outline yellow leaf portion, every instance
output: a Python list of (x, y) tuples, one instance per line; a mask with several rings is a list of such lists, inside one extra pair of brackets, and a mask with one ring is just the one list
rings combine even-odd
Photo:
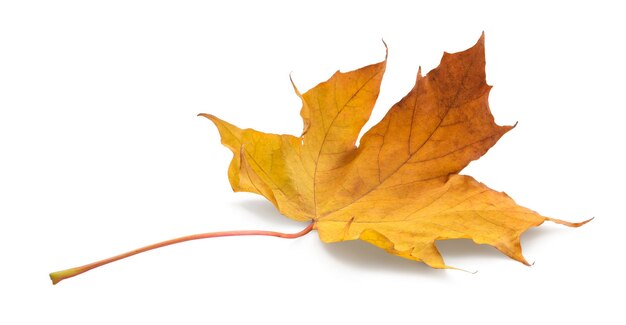
[(224, 145), (232, 151), (234, 155), (228, 170), (229, 180), (234, 191), (252, 192), (262, 195), (275, 205), (280, 212), (296, 220), (303, 221), (312, 219), (314, 210), (312, 205), (313, 187), (312, 178), (302, 176), (309, 174), (301, 160), (301, 140), (295, 136), (263, 133), (250, 129), (241, 129), (212, 115), (206, 114), (200, 114), (211, 120), (218, 128)]
[[(447, 180), (429, 180), (417, 190), (411, 185), (400, 186), (384, 191), (379, 191), (366, 200), (362, 200), (317, 222), (317, 228), (323, 242), (333, 242), (357, 239), (365, 240), (393, 254), (423, 262), (435, 268), (447, 268), (435, 245), (436, 240), (468, 238), (479, 244), (490, 244), (508, 256), (528, 265), (522, 254), (520, 243), (520, 237), (523, 232), (544, 222), (546, 218), (529, 209), (519, 206), (506, 194), (491, 189), (468, 176), (453, 175)], [(578, 226), (582, 225), (558, 220), (568, 226)]]
[(439, 66), (423, 77), (419, 71), (414, 88), (387, 112), (385, 117), (365, 134), (357, 148), (355, 143), (362, 128), (369, 118), (379, 91), (387, 60), (345, 74), (338, 72), (303, 95), (294, 87), (303, 104), (301, 111), (304, 127), (302, 136), (268, 134), (249, 129), (241, 129), (211, 115), (201, 114), (215, 122), (223, 142), (234, 154), (229, 170), (229, 179), (234, 190), (257, 193), (266, 197), (285, 215), (296, 220), (313, 220), (322, 240), (328, 242), (360, 239), (371, 243), (393, 254), (425, 263), (436, 268), (447, 268), (435, 245), (436, 240), (470, 237), (475, 243), (492, 245), (515, 260), (527, 264), (521, 252), (520, 237), (523, 232), (548, 220), (571, 226), (583, 225), (544, 217), (529, 209), (519, 206), (506, 194), (492, 190), (468, 176), (457, 175), (463, 168), (486, 153), (513, 126), (500, 126), (495, 123), (488, 104), (489, 87), (485, 78), (484, 35), (467, 51), (451, 54), (445, 53)]
[(328, 81), (321, 83), (302, 95), (293, 87), (303, 103), (301, 112), (304, 122), (304, 131), (300, 138), (289, 135), (269, 134), (250, 129), (241, 129), (210, 114), (200, 114), (213, 122), (219, 130), (223, 144), (233, 152), (234, 156), (229, 168), (229, 179), (234, 191), (244, 191), (263, 195), (275, 205), (282, 214), (300, 221), (316, 219), (316, 192), (320, 190), (316, 182), (318, 170), (330, 168), (346, 160), (355, 149), (355, 143), (361, 129), (368, 120), (379, 93), (380, 86), (387, 61), (379, 63), (346, 73), (336, 72)]

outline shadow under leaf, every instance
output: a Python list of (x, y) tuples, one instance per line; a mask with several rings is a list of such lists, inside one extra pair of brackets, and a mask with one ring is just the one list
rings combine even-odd
[(276, 227), (272, 230), (280, 231), (285, 228), (295, 227), (299, 227), (303, 228), (307, 225), (304, 223), (293, 220), (283, 215), (268, 201), (263, 198), (251, 196), (238, 202), (233, 206), (237, 209), (241, 209), (245, 211), (250, 215), (256, 217), (261, 218), (263, 222), (269, 226), (267, 227)]
[(433, 269), (422, 263), (395, 256), (388, 253), (383, 250), (368, 243), (358, 240), (353, 241), (348, 241), (328, 244), (320, 243), (330, 256), (344, 263), (353, 265), (356, 268), (364, 268), (364, 269), (385, 271), (431, 277), (436, 278), (445, 278), (448, 271)]

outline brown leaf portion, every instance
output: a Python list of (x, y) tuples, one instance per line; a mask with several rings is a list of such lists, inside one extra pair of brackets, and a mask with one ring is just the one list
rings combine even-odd
[(358, 148), (354, 145), (361, 129), (369, 117), (378, 94), (386, 61), (346, 73), (338, 73), (302, 95), (296, 90), (303, 103), (301, 113), (304, 123), (304, 134), (299, 138), (288, 135), (268, 134), (249, 129), (243, 130), (209, 115), (204, 115), (217, 124), (223, 142), (234, 154), (229, 171), (229, 178), (234, 190), (258, 193), (269, 199), (284, 215), (297, 220), (313, 220), (322, 240), (328, 242), (361, 239), (402, 257), (424, 262), (435, 268), (447, 268), (435, 245), (436, 240), (470, 237), (475, 243), (492, 245), (515, 260), (527, 264), (521, 252), (520, 237), (523, 232), (548, 220), (574, 227), (585, 223), (573, 223), (544, 217), (517, 204), (505, 194), (491, 189), (468, 176), (457, 175), (463, 168), (486, 153), (513, 126), (497, 126), (489, 109), (488, 97), (491, 87), (486, 84), (485, 73), (484, 36), (467, 51), (444, 55), (439, 66), (423, 77), (418, 73), (415, 86), (403, 99), (391, 108), (384, 118), (364, 135)]
[[(329, 192), (316, 193), (324, 203), (320, 210), (322, 215), (330, 213), (351, 204), (382, 188), (424, 181), (457, 173), (471, 161), (479, 158), (505, 133), (513, 127), (496, 125), (488, 107), (489, 86), (485, 83), (484, 38), (482, 37), (475, 46), (466, 51), (454, 54), (445, 54), (440, 65), (425, 77), (418, 73), (416, 85), (400, 102), (393, 106), (382, 120), (364, 135), (354, 160), (339, 169), (333, 169), (321, 175), (319, 180)], [(333, 185), (337, 178), (341, 178), (342, 188)]]

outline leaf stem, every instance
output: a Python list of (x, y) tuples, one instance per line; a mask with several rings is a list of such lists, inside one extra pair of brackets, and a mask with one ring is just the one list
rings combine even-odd
[(314, 222), (311, 222), (306, 228), (299, 232), (295, 233), (285, 233), (269, 231), (255, 230), (224, 231), (220, 232), (203, 233), (176, 238), (157, 243), (140, 248), (115, 256), (92, 263), (81, 266), (51, 273), (50, 277), (54, 285), (61, 281), (78, 275), (93, 269), (134, 255), (158, 248), (193, 240), (221, 237), (238, 236), (270, 236), (291, 239), (300, 237), (309, 233), (314, 228)]

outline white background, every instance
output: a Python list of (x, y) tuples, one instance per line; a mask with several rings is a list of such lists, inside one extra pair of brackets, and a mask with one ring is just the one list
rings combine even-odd
[[(567, 323), (623, 323), (624, 266), (624, 142), (625, 36), (624, 9), (598, 0), (589, 5), (522, 2), (518, 4), (424, 2), (266, 1), (2, 1), (0, 11), (0, 324), (229, 324), (260, 323), (287, 324), (425, 324), (458, 322), (490, 324)], [(536, 265), (528, 267), (509, 259), (491, 248), (463, 240), (438, 243), (448, 264), (479, 273), (435, 270), (388, 254), (365, 243), (353, 242), (324, 245), (314, 233), (296, 240), (257, 237), (212, 239), (171, 246), (118, 262), (51, 286), (48, 272), (80, 265), (165, 239), (206, 231), (257, 229), (296, 232), (305, 226), (284, 217), (259, 196), (232, 192), (225, 173), (232, 154), (220, 145), (215, 127), (195, 114), (206, 111), (241, 126), (270, 132), (300, 134), (300, 103), (289, 84), (289, 72), (302, 92), (327, 78), (337, 69), (347, 71), (384, 59), (383, 37), (389, 46), (389, 62), (378, 103), (366, 130), (412, 87), (419, 64), (425, 73), (437, 65), (443, 51), (454, 52), (473, 46), (483, 29), (486, 33), (487, 79), (494, 87), (489, 102), (499, 124), (520, 123), (480, 160), (471, 164), (464, 172), (545, 215), (575, 221), (596, 217), (593, 222), (577, 230), (548, 223), (523, 235), (524, 256)]]

